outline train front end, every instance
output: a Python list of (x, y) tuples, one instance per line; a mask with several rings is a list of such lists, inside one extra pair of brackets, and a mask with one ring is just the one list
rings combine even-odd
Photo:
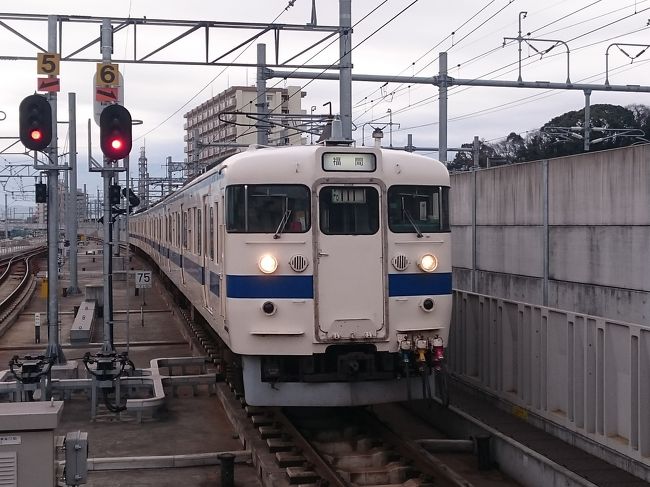
[[(449, 175), (438, 161), (397, 151), (327, 146), (286, 150), (260, 151), (257, 163), (268, 164), (263, 170), (251, 161), (242, 161), (241, 168), (230, 167), (226, 189), (226, 217), (228, 266), (226, 280), (227, 297), (226, 320), (233, 350), (241, 356), (246, 400), (251, 405), (351, 406), (404, 400), (428, 395), (435, 387), (434, 377), (442, 371), (451, 311), (451, 270), (448, 202)], [(245, 177), (247, 184), (236, 184), (234, 179)]]

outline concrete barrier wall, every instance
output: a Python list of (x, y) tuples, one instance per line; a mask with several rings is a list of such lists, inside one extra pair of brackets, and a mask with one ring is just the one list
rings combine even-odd
[(451, 217), (453, 245), (454, 288), (643, 325), (650, 325), (650, 156), (650, 144), (627, 148), (501, 167), (452, 175)]

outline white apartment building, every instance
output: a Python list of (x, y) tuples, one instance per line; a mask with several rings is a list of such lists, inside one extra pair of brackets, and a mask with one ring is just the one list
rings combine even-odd
[[(186, 176), (191, 177), (199, 173), (209, 164), (242, 150), (243, 148), (210, 146), (200, 148), (196, 157), (193, 149), (194, 129), (198, 130), (198, 137), (202, 144), (223, 143), (253, 144), (257, 142), (257, 130), (255, 126), (256, 121), (244, 115), (229, 112), (257, 113), (257, 89), (253, 86), (233, 86), (184, 114), (186, 134), (184, 138), (186, 145), (185, 149), (187, 166)], [(301, 100), (307, 94), (296, 86), (289, 86), (285, 88), (267, 88), (266, 102), (270, 114), (305, 114), (301, 107)], [(269, 134), (269, 145), (300, 145), (305, 142), (299, 132), (281, 127), (272, 127)]]

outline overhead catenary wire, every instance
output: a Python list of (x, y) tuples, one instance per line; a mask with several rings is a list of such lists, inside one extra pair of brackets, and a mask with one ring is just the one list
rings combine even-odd
[[(304, 67), (309, 62), (339, 40), (338, 38), (335, 38), (301, 64), (301, 65), (293, 70), (292, 73), (297, 72), (300, 67)], [(390, 0), (383, 0), (380, 4), (374, 7), (370, 10), (358, 21), (352, 26), (353, 29), (365, 20), (372, 14), (377, 12), (379, 8), (385, 5)], [(234, 139), (259, 132), (257, 130), (253, 131), (249, 129)], [(279, 80), (269, 88), (266, 90), (276, 88), (283, 80)], [(282, 106), (278, 105), (269, 111), (271, 112)], [(300, 91), (309, 84), (309, 82), (302, 87)], [(240, 110), (244, 107), (240, 107), (235, 110)], [(335, 62), (341, 61), (340, 59)], [(330, 66), (331, 68), (334, 64)]]
[[(495, 0), (491, 0), (462, 24), (457, 28), (429, 49), (418, 58), (400, 72), (398, 75), (400, 75), (423, 59), (427, 55), (435, 50), (439, 46), (444, 42), (454, 35), (454, 33), (460, 30), (478, 15), (491, 5)], [(361, 99), (364, 100), (369, 96), (371, 96), (381, 88), (379, 88)], [(385, 86), (389, 83), (385, 83), (385, 84), (381, 86)]]
[[(603, 0), (596, 0), (587, 5), (574, 10), (548, 23), (529, 32), (528, 35), (532, 34), (569, 17), (585, 10), (601, 2)], [(504, 47), (515, 43), (517, 41), (509, 41), (505, 45), (500, 45), (474, 57), (467, 61), (458, 64), (456, 67), (466, 66), (488, 55), (500, 50)], [(630, 5), (611, 11), (606, 14), (599, 15), (587, 20), (590, 21), (619, 11), (629, 7)], [(356, 121), (377, 105), (374, 104), (353, 120)], [(414, 76), (420, 73), (438, 59), (438, 56), (435, 59), (420, 69)], [(476, 79), (480, 79), (493, 73), (491, 72)], [(564, 27), (553, 32), (564, 30), (569, 27)], [(398, 110), (393, 110), (393, 114), (400, 112), (399, 108)], [(464, 91), (472, 87), (468, 87), (460, 91)], [(508, 65), (499, 69), (505, 69)], [(649, 0), (642, 0), (642, 3), (647, 1)], [(394, 89), (392, 93), (396, 93)]]
[[(404, 113), (434, 102), (438, 100), (438, 94), (435, 94), (418, 101), (411, 105), (400, 109), (393, 110), (393, 115)], [(629, 32), (593, 42), (574, 48), (574, 52), (599, 44), (613, 40), (620, 37), (640, 32), (646, 30), (650, 27), (646, 26)], [(516, 63), (510, 63), (510, 64), (487, 73), (476, 79), (482, 79), (503, 69), (511, 68), (509, 71), (498, 74), (502, 76), (509, 73), (515, 72), (518, 68), (512, 68)], [(455, 95), (476, 87), (470, 86), (462, 87), (458, 86), (454, 86), (450, 88), (448, 96)], [(522, 60), (527, 62), (523, 66), (527, 66), (540, 61), (540, 59), (532, 59), (536, 55), (530, 55)], [(557, 56), (563, 56), (563, 53), (557, 53), (546, 56), (546, 60)], [(540, 96), (538, 94), (530, 96)], [(451, 88), (455, 88), (454, 92)]]
[[(437, 94), (436, 94), (401, 109), (393, 109), (393, 115), (405, 112), (433, 102), (437, 100)], [(573, 40), (583, 37), (587, 34), (601, 30), (611, 25), (615, 24), (632, 16), (650, 9), (650, 7), (646, 9), (637, 10), (635, 14), (631, 14), (620, 18), (594, 29), (592, 29), (588, 32), (574, 37)], [(606, 39), (593, 42), (573, 49), (573, 52), (620, 37), (624, 35), (628, 35), (640, 32), (648, 28), (648, 26), (623, 34), (620, 34)], [(473, 79), (482, 79), (493, 74), (513, 66), (517, 65), (517, 62), (513, 62), (484, 74)], [(452, 94), (450, 89), (449, 96), (458, 94), (474, 87), (469, 87), (455, 90)], [(546, 55), (546, 58), (551, 58), (557, 55), (564, 55), (562, 53)], [(539, 61), (539, 59), (534, 59), (524, 65), (529, 65)], [(526, 59), (537, 56), (530, 54)], [(395, 131), (396, 132), (403, 131), (409, 127)], [(501, 76), (508, 73), (502, 73), (498, 76)], [(433, 124), (425, 124), (425, 126), (429, 126)]]
[[(507, 109), (510, 109), (536, 101), (540, 99), (558, 95), (563, 93), (557, 90), (544, 90), (538, 93), (517, 99), (512, 101), (499, 104), (495, 106), (471, 112), (447, 119), (449, 122), (460, 121), (472, 117), (480, 116), (496, 112)], [(627, 71), (638, 67), (643, 64), (650, 63), (650, 60), (645, 60), (632, 65), (628, 63), (618, 66), (612, 69), (618, 71)], [(406, 127), (394, 131), (394, 133), (409, 130), (437, 125), (440, 122), (429, 123)], [(588, 81), (603, 75), (604, 71), (578, 80), (577, 82), (581, 82)]]
[[(224, 66), (213, 78), (176, 110), (157, 125), (145, 133), (134, 139), (135, 141), (145, 137), (160, 128), (176, 115), (210, 86), (229, 69), (229, 66)], [(232, 60), (235, 61), (241, 57), (250, 47), (256, 40), (252, 40), (249, 44), (247, 44), (241, 52)], [(288, 10), (285, 8), (269, 23), (273, 24)], [(289, 3), (288, 7), (292, 6), (295, 1)]]
[[(398, 18), (419, 1), (420, 0), (414, 0), (401, 10), (387, 21), (368, 35), (361, 41), (350, 49), (351, 52), (358, 48), (384, 28)], [(305, 88), (318, 79), (325, 73), (339, 63), (342, 57), (339, 57), (336, 61), (320, 72), (315, 74), (314, 78), (313, 78), (303, 85), (297, 91), (290, 95), (287, 100), (299, 93)], [(281, 107), (282, 103), (269, 110), (271, 112)], [(246, 132), (238, 137), (246, 135), (251, 132)]]
[[(514, 2), (514, 0), (509, 0), (507, 4), (493, 14), (485, 21), (473, 29), (456, 42), (453, 42), (448, 51), (455, 47), (479, 29), (484, 26), (493, 19), (506, 8)], [(494, 2), (491, 1), (476, 13), (467, 21), (461, 25), (462, 26), (454, 31), (419, 58), (418, 61), (424, 57), (424, 56), (438, 47), (446, 40), (453, 36), (455, 32), (464, 26), (487, 8), (487, 7)], [(434, 58), (434, 60), (428, 63), (412, 75), (414, 77), (436, 61), (439, 57), (439, 55)], [(362, 116), (373, 108), (376, 104), (362, 114), (359, 116)], [(352, 120), (357, 121), (359, 117)], [(385, 86), (389, 83), (386, 83), (382, 86)], [(402, 85), (401, 83), (398, 88)]]

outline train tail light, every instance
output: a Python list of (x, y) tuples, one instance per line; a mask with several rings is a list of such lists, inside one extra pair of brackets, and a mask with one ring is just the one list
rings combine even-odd
[(432, 349), (432, 360), (434, 365), (438, 365), (445, 361), (445, 355), (444, 342), (442, 338), (438, 336), (433, 337), (431, 351)]

